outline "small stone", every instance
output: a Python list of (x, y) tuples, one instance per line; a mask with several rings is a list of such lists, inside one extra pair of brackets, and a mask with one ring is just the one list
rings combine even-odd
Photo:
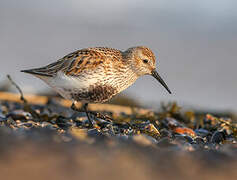
[(177, 120), (173, 118), (168, 117), (164, 119), (163, 118), (162, 123), (163, 125), (168, 128), (179, 127), (184, 126), (182, 124), (177, 121)]
[(149, 124), (145, 126), (143, 131), (142, 132), (156, 139), (158, 139), (160, 137), (160, 133), (156, 127), (152, 124)]
[(25, 125), (28, 129), (29, 128), (33, 127), (33, 124), (31, 123), (24, 123), (24, 127)]
[(184, 134), (194, 137), (196, 136), (196, 134), (192, 129), (184, 127), (177, 127), (173, 129), (173, 132), (180, 134)]
[(165, 137), (172, 138), (173, 137), (172, 132), (164, 128), (160, 130), (161, 137)]
[(199, 136), (204, 137), (208, 135), (209, 134), (211, 133), (207, 130), (202, 128), (199, 129), (195, 129), (195, 133)]
[(211, 143), (219, 144), (220, 143), (226, 139), (226, 135), (224, 131), (215, 131), (212, 136), (211, 139)]
[(88, 130), (88, 136), (105, 136), (95, 128), (93, 129)]
[(26, 120), (32, 118), (31, 114), (22, 110), (15, 110), (11, 112), (6, 115), (7, 118), (10, 117), (14, 120)]
[(199, 137), (197, 137), (193, 140), (197, 143), (196, 144), (203, 146), (205, 145), (205, 140), (204, 142), (203, 138)]

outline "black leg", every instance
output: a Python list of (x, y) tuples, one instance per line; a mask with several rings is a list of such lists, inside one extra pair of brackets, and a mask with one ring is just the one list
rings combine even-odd
[(85, 103), (82, 108), (83, 109), (78, 109), (75, 104), (74, 101), (71, 106), (71, 109), (78, 112), (85, 112), (87, 116), (89, 123), (90, 127), (93, 127), (93, 124), (91, 119), (89, 115), (88, 108), (88, 103)]
[(113, 120), (110, 116), (97, 112), (90, 111), (89, 113), (93, 115), (97, 118), (102, 119), (107, 121), (111, 121), (112, 123)]
[(88, 103), (85, 103), (81, 109), (79, 109), (75, 106), (74, 102), (71, 106), (71, 109), (78, 112), (85, 112), (87, 116), (88, 120), (90, 124), (90, 127), (93, 127), (93, 125), (92, 121), (90, 117), (90, 114), (96, 117), (97, 118), (112, 122), (113, 120), (112, 118), (107, 115), (104, 115), (104, 114), (92, 111), (88, 111)]
[(88, 103), (85, 103), (83, 106), (83, 108), (87, 116), (90, 126), (91, 127), (93, 127), (93, 124), (91, 119), (89, 115), (88, 108)]

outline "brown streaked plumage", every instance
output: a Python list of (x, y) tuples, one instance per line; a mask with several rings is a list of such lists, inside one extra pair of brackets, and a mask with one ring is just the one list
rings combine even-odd
[(151, 75), (157, 79), (167, 90), (170, 94), (171, 92), (167, 86), (155, 69), (155, 63), (156, 59), (154, 54), (149, 48), (142, 46), (130, 48), (123, 52), (117, 49), (100, 47), (82, 49), (69, 54), (55, 62), (46, 66), (39, 68), (27, 70), (23, 70), (22, 72), (30, 73), (38, 77), (44, 81), (61, 95), (65, 98), (75, 101), (81, 101), (85, 103), (102, 103), (112, 98), (112, 97), (128, 87), (135, 82), (138, 77), (145, 75)]

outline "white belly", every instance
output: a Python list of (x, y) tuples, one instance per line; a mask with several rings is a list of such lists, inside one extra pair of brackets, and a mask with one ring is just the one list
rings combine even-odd
[(79, 77), (73, 76), (68, 76), (66, 75), (62, 72), (58, 72), (56, 76), (52, 77), (47, 77), (37, 76), (45, 82), (52, 88), (62, 96), (67, 99), (71, 99), (71, 92), (84, 91), (85, 91), (92, 85), (96, 84), (98, 80), (97, 79), (93, 74), (93, 77), (87, 76), (77, 76)]
[(97, 85), (104, 86), (108, 86), (116, 89), (118, 93), (125, 89), (133, 83), (137, 78), (137, 76), (132, 75), (132, 74), (125, 77), (126, 78), (121, 78), (115, 77), (116, 73), (112, 76), (107, 76), (103, 73), (100, 71), (96, 71), (98, 72), (90, 73), (85, 73), (81, 75), (77, 76), (68, 76), (66, 75), (62, 72), (58, 72), (56, 76), (52, 77), (47, 77), (37, 76), (45, 82), (63, 97), (67, 99), (69, 99), (73, 100), (72, 95), (72, 93), (82, 92), (86, 92), (92, 87)]

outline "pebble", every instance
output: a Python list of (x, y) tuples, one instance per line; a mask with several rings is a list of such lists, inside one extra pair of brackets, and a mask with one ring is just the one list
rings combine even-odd
[(226, 139), (226, 135), (224, 131), (218, 131), (218, 130), (214, 132), (211, 138), (211, 143), (218, 144), (222, 142)]

